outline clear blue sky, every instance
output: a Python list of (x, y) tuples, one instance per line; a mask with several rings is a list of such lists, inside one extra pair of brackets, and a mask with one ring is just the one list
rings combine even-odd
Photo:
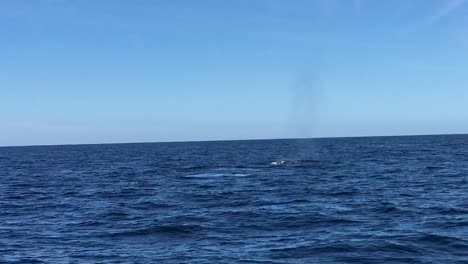
[(456, 133), (468, 133), (468, 0), (403, 0), (399, 1), (347, 0), (296, 0), (292, 1), (274, 0), (205, 0), (199, 1), (159, 0), (114, 1), (6, 0), (0, 2), (0, 145), (199, 140), (262, 138)]

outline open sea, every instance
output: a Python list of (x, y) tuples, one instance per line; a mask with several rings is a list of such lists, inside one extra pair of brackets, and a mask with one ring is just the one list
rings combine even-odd
[(198, 142), (18, 147), (0, 147), (0, 263), (468, 263), (468, 135), (424, 136)]

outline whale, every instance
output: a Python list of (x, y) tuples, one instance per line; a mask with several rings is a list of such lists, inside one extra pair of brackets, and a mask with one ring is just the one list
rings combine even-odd
[(295, 166), (299, 167), (316, 166), (321, 162), (317, 160), (291, 160), (285, 159), (283, 160), (279, 160), (270, 162), (270, 166), (274, 166), (272, 167), (279, 166)]

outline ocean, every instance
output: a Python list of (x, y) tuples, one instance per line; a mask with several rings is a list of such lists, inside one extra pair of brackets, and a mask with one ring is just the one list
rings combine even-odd
[(468, 135), (452, 135), (445, 136), (374, 137), (200, 142), (84, 145), (13, 147), (0, 147), (0, 263), (468, 263)]

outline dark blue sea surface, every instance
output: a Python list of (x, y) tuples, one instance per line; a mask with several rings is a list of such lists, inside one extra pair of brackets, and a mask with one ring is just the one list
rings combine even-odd
[(172, 143), (13, 147), (0, 148), (0, 263), (13, 263), (468, 263), (468, 136), (387, 137)]

